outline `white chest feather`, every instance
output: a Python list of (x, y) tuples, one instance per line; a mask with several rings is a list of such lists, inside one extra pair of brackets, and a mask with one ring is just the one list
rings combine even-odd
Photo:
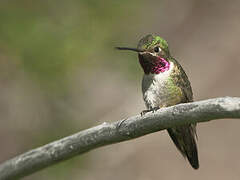
[(170, 75), (174, 67), (174, 65), (171, 61), (169, 70), (166, 71), (158, 74), (147, 74), (149, 75), (144, 74), (142, 82), (142, 88), (143, 98), (148, 109), (152, 108), (157, 107), (160, 105), (162, 105), (162, 103), (164, 100), (164, 98), (163, 97), (167, 95), (165, 90), (168, 82), (169, 82)]

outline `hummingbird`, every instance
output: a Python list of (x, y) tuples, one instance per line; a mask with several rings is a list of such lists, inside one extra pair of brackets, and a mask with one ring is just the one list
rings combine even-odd
[[(193, 102), (193, 94), (190, 82), (185, 72), (182, 67), (178, 62), (170, 53), (167, 41), (159, 36), (151, 34), (149, 34), (140, 39), (137, 48), (123, 47), (116, 47), (117, 49), (122, 50), (128, 50), (137, 52), (138, 56), (139, 62), (144, 72), (142, 83), (142, 91), (143, 97), (147, 110), (145, 110), (141, 113), (142, 115), (150, 111), (154, 111), (160, 108), (171, 106), (181, 103)], [(173, 142), (184, 157), (188, 159), (189, 162), (194, 169), (198, 169), (199, 167), (198, 154), (196, 141), (197, 137), (196, 130), (196, 124), (189, 124), (167, 129), (168, 133), (170, 136)]]

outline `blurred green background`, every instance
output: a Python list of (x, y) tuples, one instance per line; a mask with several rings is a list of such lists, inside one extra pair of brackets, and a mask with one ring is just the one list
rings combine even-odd
[[(141, 93), (141, 85), (142, 71), (138, 63), (136, 54), (116, 51), (113, 46), (130, 46), (135, 47), (139, 39), (147, 33), (155, 33), (168, 40), (172, 55), (177, 58), (184, 68), (192, 83), (195, 100), (221, 96), (240, 96), (239, 70), (240, 64), (239, 56), (240, 28), (240, 1), (232, 1), (228, 3), (223, 0), (186, 0), (180, 1), (174, 0), (126, 1), (128, 0), (116, 1), (79, 0), (59, 1), (1, 0), (0, 5), (0, 133), (0, 163), (8, 159), (29, 150), (106, 121), (111, 122), (137, 114), (145, 108)], [(235, 120), (212, 122), (198, 125), (200, 168), (197, 172), (193, 170), (177, 151), (166, 132), (157, 133), (130, 141), (101, 148), (43, 170), (25, 178), (26, 180), (37, 179), (56, 179), (60, 180), (71, 179), (98, 180), (113, 179), (119, 180), (126, 179), (146, 180), (159, 179), (239, 179), (240, 175), (240, 162), (237, 157), (240, 150), (239, 131), (240, 122)]]

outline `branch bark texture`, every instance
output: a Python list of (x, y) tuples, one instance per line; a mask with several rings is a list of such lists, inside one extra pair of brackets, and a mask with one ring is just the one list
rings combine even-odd
[(136, 138), (147, 134), (163, 130), (168, 128), (190, 123), (195, 123), (204, 122), (216, 119), (231, 118), (240, 118), (240, 98), (236, 97), (224, 97), (222, 98), (218, 98), (182, 104), (160, 109), (153, 113), (151, 112), (147, 113), (143, 116), (138, 115), (126, 119), (111, 123), (106, 123), (84, 130), (72, 135), (32, 150), (8, 160), (0, 165), (0, 180), (5, 180), (14, 179), (26, 176), (32, 173), (56, 163), (105, 145), (107, 145)]

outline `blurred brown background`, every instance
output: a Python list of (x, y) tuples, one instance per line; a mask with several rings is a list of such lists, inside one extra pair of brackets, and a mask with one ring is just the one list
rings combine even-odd
[[(111, 122), (140, 113), (145, 107), (142, 99), (141, 86), (142, 71), (138, 63), (136, 54), (114, 51), (113, 46), (135, 46), (140, 38), (147, 33), (155, 33), (168, 40), (172, 54), (182, 64), (192, 83), (194, 94), (196, 100), (222, 96), (240, 96), (240, 61), (239, 57), (240, 31), (240, 1), (208, 0), (203, 1), (193, 0), (155, 0), (145, 1), (141, 0), (103, 1), (92, 0), (46, 1), (14, 0), (10, 1), (2, 0), (0, 4), (0, 135), (0, 162), (31, 149), (106, 121)], [(155, 133), (138, 139), (97, 149), (83, 155), (38, 172), (24, 179), (28, 180), (53, 179), (63, 180), (68, 179), (100, 180), (113, 179), (117, 180), (128, 179), (144, 180), (167, 179), (206, 179), (240, 179), (240, 161), (238, 157), (240, 150), (239, 133), (240, 120), (224, 120), (200, 124), (198, 126), (200, 169), (196, 171), (184, 160), (171, 141), (166, 132)]]

